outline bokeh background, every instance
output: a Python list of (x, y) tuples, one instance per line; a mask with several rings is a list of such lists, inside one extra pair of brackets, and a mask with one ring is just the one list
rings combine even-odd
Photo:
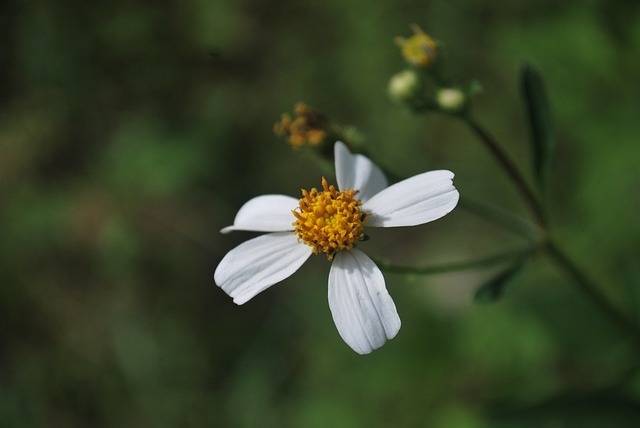
[[(494, 272), (487, 270), (419, 277), (384, 274), (404, 324), (398, 337), (370, 355), (358, 356), (340, 340), (326, 302), (328, 262), (317, 256), (292, 277), (240, 307), (213, 284), (213, 270), (226, 252), (253, 234), (219, 235), (245, 200), (264, 193), (298, 195), (301, 187), (320, 186), (320, 169), (271, 133), (274, 121), (302, 100), (341, 123), (354, 125), (367, 136), (369, 153), (402, 176), (442, 167), (454, 171), (460, 193), (528, 215), (510, 183), (469, 130), (453, 118), (413, 114), (387, 99), (388, 78), (406, 67), (392, 38), (408, 34), (412, 22), (446, 44), (448, 73), (458, 80), (477, 78), (485, 90), (474, 102), (474, 113), (527, 172), (530, 157), (524, 111), (518, 86), (518, 70), (526, 61), (535, 65), (545, 78), (558, 125), (559, 145), (549, 198), (555, 232), (566, 249), (626, 312), (639, 313), (640, 165), (640, 10), (638, 1), (497, 1), (493, 0), (375, 1), (142, 0), (105, 2), (4, 0), (0, 4), (0, 426), (6, 427), (463, 427), (640, 427), (638, 357), (626, 341), (574, 288), (571, 281), (542, 257), (532, 265), (519, 287), (495, 305), (472, 304), (473, 291)], [(488, 255), (521, 243), (518, 237), (460, 208), (440, 221), (410, 229), (376, 231), (362, 249), (400, 264), (432, 265)]]

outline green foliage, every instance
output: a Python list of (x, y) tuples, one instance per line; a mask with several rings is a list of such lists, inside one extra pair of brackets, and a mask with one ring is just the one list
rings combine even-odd
[(542, 78), (535, 68), (530, 65), (525, 65), (522, 69), (520, 74), (522, 93), (526, 108), (530, 132), (530, 139), (533, 156), (533, 168), (540, 188), (545, 189), (552, 164), (556, 144), (555, 125), (553, 116)]
[(517, 263), (503, 271), (480, 286), (479, 286), (474, 295), (474, 300), (479, 303), (489, 303), (497, 301), (501, 298), (521, 281), (523, 275), (528, 265), (528, 261), (526, 259), (525, 261)]

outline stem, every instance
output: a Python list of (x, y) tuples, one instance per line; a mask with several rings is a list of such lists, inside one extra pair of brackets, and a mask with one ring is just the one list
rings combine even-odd
[(544, 233), (543, 241), (549, 239), (545, 247), (548, 253), (558, 266), (570, 276), (579, 290), (616, 326), (630, 338), (636, 347), (640, 347), (640, 327), (629, 317), (619, 310), (599, 288), (566, 255), (548, 236), (548, 226), (545, 213), (538, 199), (517, 167), (488, 132), (469, 116), (465, 116), (463, 119), (479, 137), (507, 174), (512, 180), (540, 226)]
[[(536, 245), (521, 249), (506, 252), (471, 261), (459, 262), (419, 268), (393, 265), (388, 260), (374, 259), (376, 263), (381, 269), (392, 273), (424, 275), (466, 270), (490, 266), (508, 261), (521, 259), (532, 256), (542, 245), (554, 262), (571, 277), (578, 288), (607, 318), (630, 338), (636, 347), (640, 347), (640, 327), (629, 317), (620, 311), (608, 298), (565, 254), (549, 237), (546, 216), (538, 199), (517, 167), (488, 132), (469, 116), (460, 116), (479, 137), (507, 174), (512, 180), (534, 216), (543, 234)], [(520, 219), (485, 204), (465, 198), (461, 202), (467, 209), (485, 217), (492, 218), (507, 228), (530, 239), (530, 227)], [(323, 159), (319, 162), (319, 166), (329, 169), (328, 163)]]
[(640, 346), (640, 327), (629, 317), (620, 311), (580, 269), (568, 257), (553, 241), (549, 241), (546, 247), (548, 253), (558, 266), (568, 274), (573, 279), (575, 284), (582, 293), (615, 325), (628, 336), (631, 338), (635, 346)]
[(306, 148), (303, 149), (302, 152), (305, 157), (311, 161), (316, 164), (321, 173), (330, 176), (335, 175), (335, 171), (333, 162), (314, 151)]
[(513, 181), (535, 218), (537, 222), (543, 229), (547, 229), (547, 223), (545, 214), (537, 198), (525, 179), (516, 166), (506, 154), (491, 135), (473, 119), (468, 116), (461, 117), (472, 129), (478, 136), (503, 168), (506, 173)]
[(465, 195), (461, 195), (459, 200), (458, 207), (485, 219), (489, 220), (521, 236), (530, 241), (536, 242), (536, 232), (538, 229), (536, 225), (499, 207), (487, 203), (483, 201), (477, 200)]
[(393, 265), (389, 261), (380, 259), (374, 259), (375, 263), (383, 270), (391, 273), (425, 275), (443, 273), (473, 269), (491, 266), (497, 264), (503, 263), (510, 260), (527, 258), (533, 254), (537, 249), (533, 247), (529, 247), (522, 249), (512, 250), (475, 260), (461, 262), (449, 263), (440, 265), (424, 267), (410, 267)]

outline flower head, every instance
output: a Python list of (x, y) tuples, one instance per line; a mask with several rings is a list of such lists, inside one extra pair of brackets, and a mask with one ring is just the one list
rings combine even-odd
[(238, 304), (243, 304), (262, 291), (292, 275), (313, 254), (325, 254), (332, 263), (329, 275), (329, 306), (339, 334), (352, 349), (361, 354), (367, 354), (380, 347), (398, 333), (401, 324), (395, 305), (388, 292), (381, 271), (370, 258), (355, 246), (364, 238), (364, 227), (393, 227), (418, 225), (435, 220), (449, 213), (457, 204), (459, 195), (452, 182), (453, 172), (442, 170), (423, 173), (389, 186), (383, 172), (368, 157), (352, 154), (344, 143), (338, 142), (334, 146), (337, 188), (322, 180), (323, 190), (302, 191), (302, 198), (298, 199), (282, 195), (265, 195), (251, 199), (240, 208), (232, 225), (222, 229), (223, 233), (238, 230), (271, 232), (240, 244), (226, 255), (215, 270), (214, 281)]
[(294, 120), (288, 113), (282, 114), (281, 120), (274, 125), (274, 131), (276, 135), (286, 137), (289, 144), (294, 147), (300, 147), (306, 144), (313, 146), (317, 146), (323, 143), (327, 135), (327, 130), (329, 122), (325, 116), (303, 103), (297, 103), (294, 108), (294, 112), (296, 116)]
[(438, 46), (435, 40), (421, 30), (419, 26), (412, 24), (411, 28), (414, 34), (407, 39), (400, 37), (396, 37), (396, 43), (400, 46), (402, 55), (407, 62), (417, 67), (425, 69), (431, 68), (436, 62), (438, 55)]
[(355, 198), (356, 191), (352, 189), (345, 191), (337, 191), (333, 185), (329, 186), (324, 176), (322, 180), (323, 192), (314, 188), (309, 192), (302, 190), (303, 198), (300, 199), (298, 208), (292, 211), (297, 220), (292, 224), (299, 239), (311, 247), (314, 254), (325, 253), (330, 261), (338, 251), (346, 249), (350, 250), (359, 241), (364, 240), (364, 222), (366, 214), (360, 210), (361, 201)]

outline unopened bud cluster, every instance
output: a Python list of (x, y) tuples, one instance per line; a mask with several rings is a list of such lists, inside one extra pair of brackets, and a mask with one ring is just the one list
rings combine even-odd
[(399, 72), (392, 76), (389, 82), (388, 91), (390, 98), (394, 101), (408, 106), (414, 110), (432, 110), (452, 114), (462, 114), (467, 111), (469, 101), (474, 92), (468, 87), (462, 87), (448, 84), (447, 79), (442, 76), (441, 57), (441, 44), (427, 34), (418, 26), (414, 24), (410, 26), (413, 33), (409, 38), (397, 37), (395, 40), (399, 47), (402, 56), (411, 68)]

